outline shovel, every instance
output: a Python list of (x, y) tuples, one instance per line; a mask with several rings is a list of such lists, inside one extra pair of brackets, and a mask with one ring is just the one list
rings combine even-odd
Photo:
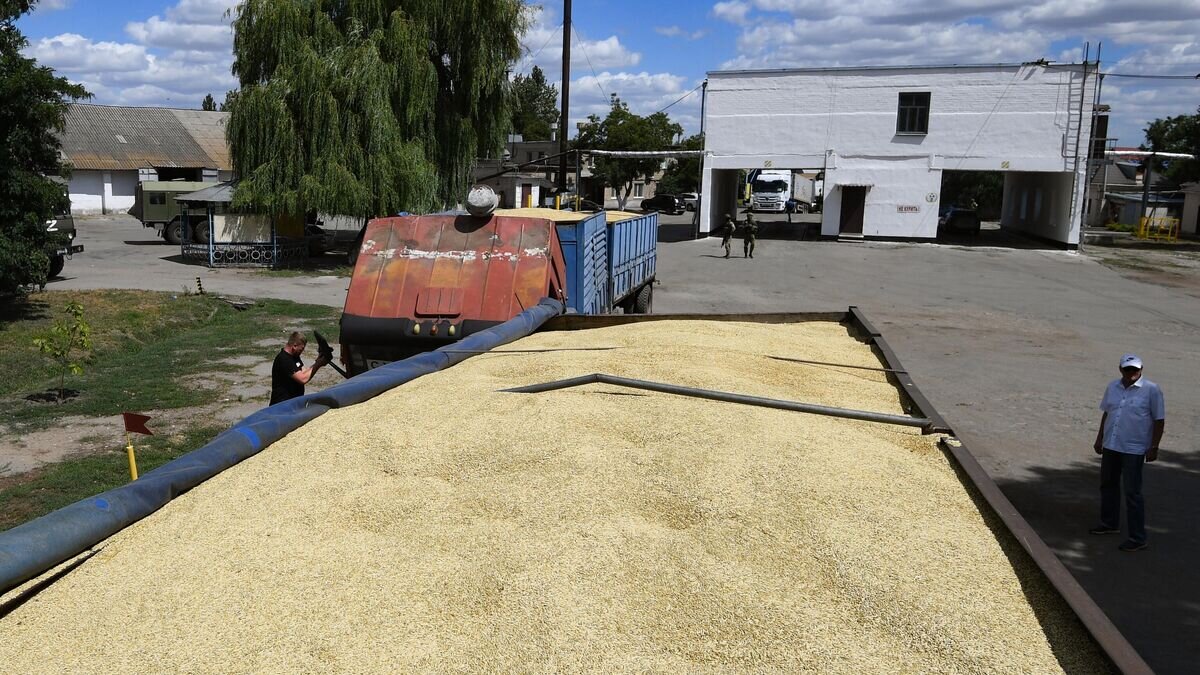
[(318, 345), (318, 355), (326, 358), (330, 366), (337, 372), (347, 379), (350, 377), (347, 372), (337, 365), (333, 359), (333, 351), (331, 346), (324, 336), (315, 330), (314, 335)]

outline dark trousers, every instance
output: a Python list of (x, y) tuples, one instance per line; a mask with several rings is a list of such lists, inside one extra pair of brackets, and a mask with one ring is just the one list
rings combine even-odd
[(1101, 471), (1101, 523), (1107, 527), (1120, 528), (1120, 498), (1123, 492), (1125, 501), (1129, 540), (1143, 544), (1146, 540), (1144, 500), (1142, 490), (1144, 455), (1127, 454), (1104, 449), (1102, 454)]
[(744, 241), (744, 256), (752, 256), (755, 246), (755, 239), (751, 238), (746, 238)]

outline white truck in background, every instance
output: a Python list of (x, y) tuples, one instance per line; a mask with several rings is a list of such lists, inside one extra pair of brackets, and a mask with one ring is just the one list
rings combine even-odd
[(813, 172), (786, 170), (759, 170), (751, 180), (751, 195), (750, 208), (755, 211), (781, 213), (788, 211), (795, 213), (807, 213), (813, 210), (816, 196), (821, 193), (821, 186), (816, 178), (818, 174)]
[(792, 170), (761, 170), (752, 178), (750, 210), (757, 212), (769, 212), (782, 213), (786, 211), (787, 203), (791, 196), (792, 178)]
[(807, 213), (812, 211), (815, 197), (818, 192), (814, 173), (793, 172), (791, 187), (791, 199), (789, 203), (789, 210), (795, 213)]

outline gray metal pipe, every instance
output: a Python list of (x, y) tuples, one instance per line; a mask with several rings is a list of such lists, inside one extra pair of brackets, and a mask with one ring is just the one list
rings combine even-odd
[(445, 348), (438, 350), (443, 353), (454, 354), (464, 353), (465, 354), (531, 354), (561, 352), (576, 352), (609, 351), (621, 348), (619, 347), (586, 347), (584, 348), (548, 348), (544, 349), (480, 350), (451, 349)]
[(888, 373), (895, 373), (899, 374), (906, 373), (908, 371), (897, 369), (860, 366), (818, 361), (775, 356), (769, 356), (768, 358), (781, 361), (805, 364), (837, 367)]
[(724, 392), (615, 376), (599, 373), (589, 375), (501, 390), (510, 393), (537, 393), (599, 383), (726, 402), (881, 423), (921, 428), (924, 433), (932, 433), (932, 423), (930, 419), (827, 406)]

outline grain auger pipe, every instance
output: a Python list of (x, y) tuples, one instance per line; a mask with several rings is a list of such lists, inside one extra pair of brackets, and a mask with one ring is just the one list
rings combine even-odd
[(933, 425), (930, 419), (851, 409), (839, 408), (815, 404), (752, 396), (621, 377), (599, 373), (595, 373), (579, 377), (501, 390), (510, 393), (537, 393), (598, 383), (733, 403), (889, 424), (921, 428), (923, 433), (933, 433)]

